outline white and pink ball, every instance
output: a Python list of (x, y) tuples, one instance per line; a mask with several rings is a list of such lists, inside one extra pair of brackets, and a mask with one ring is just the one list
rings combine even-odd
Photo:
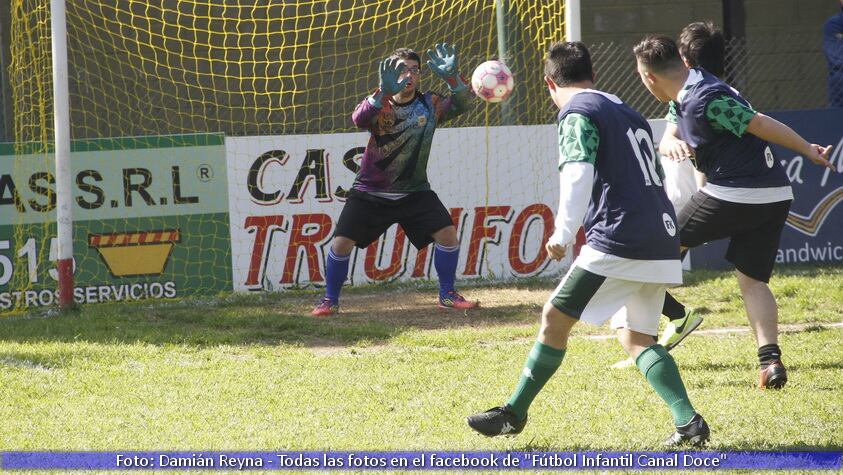
[(511, 72), (507, 66), (502, 62), (497, 60), (490, 60), (479, 65), (472, 74), (471, 83), (472, 88), (476, 95), (485, 101), (492, 103), (498, 103), (508, 98), (512, 92), (514, 87), (514, 80)]

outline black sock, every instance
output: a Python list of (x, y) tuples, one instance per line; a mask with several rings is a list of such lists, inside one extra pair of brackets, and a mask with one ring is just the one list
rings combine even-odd
[(777, 344), (770, 344), (762, 346), (758, 349), (758, 356), (760, 365), (762, 369), (767, 367), (773, 362), (781, 359), (781, 350)]
[(685, 317), (686, 313), (685, 306), (679, 302), (670, 294), (666, 292), (665, 299), (663, 307), (662, 314), (668, 317), (672, 321), (680, 319)]

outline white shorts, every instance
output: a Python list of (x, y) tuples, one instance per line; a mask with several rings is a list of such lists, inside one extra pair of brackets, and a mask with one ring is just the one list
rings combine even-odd
[(611, 328), (616, 329), (625, 328), (636, 332), (654, 336), (658, 334), (659, 321), (664, 302), (667, 284), (632, 281), (602, 276), (588, 271), (574, 264), (551, 295), (549, 302), (556, 308), (565, 314), (584, 322), (599, 326), (611, 318)]

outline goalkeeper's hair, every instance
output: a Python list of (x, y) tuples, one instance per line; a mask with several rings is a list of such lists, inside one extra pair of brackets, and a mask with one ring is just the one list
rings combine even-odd
[(545, 75), (553, 81), (557, 86), (564, 86), (584, 81), (593, 81), (594, 77), (591, 58), (588, 48), (581, 42), (560, 42), (552, 43), (548, 51), (545, 63)]
[(679, 52), (691, 67), (701, 67), (717, 77), (723, 77), (725, 70), (725, 40), (723, 35), (711, 21), (705, 22), (694, 22), (685, 27), (680, 34), (678, 44)]
[(662, 74), (672, 72), (685, 67), (679, 52), (678, 45), (670, 38), (665, 36), (649, 35), (643, 39), (633, 48), (633, 52), (638, 62), (639, 62), (651, 71)]
[(391, 59), (397, 59), (406, 60), (408, 59), (413, 60), (420, 64), (421, 64), (421, 59), (418, 53), (408, 48), (399, 48), (394, 51), (389, 57)]

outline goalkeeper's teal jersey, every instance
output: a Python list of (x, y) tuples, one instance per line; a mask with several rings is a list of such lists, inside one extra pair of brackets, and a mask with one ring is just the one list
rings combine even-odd
[(361, 166), (352, 188), (364, 192), (409, 193), (431, 189), (426, 172), (435, 128), (438, 124), (457, 116), (466, 110), (468, 88), (446, 97), (430, 92), (419, 94), (409, 103), (398, 104), (386, 99), (381, 109), (373, 105), (366, 99), (359, 104), (352, 115), (353, 122), (359, 127), (369, 130), (371, 134), (362, 159)]

